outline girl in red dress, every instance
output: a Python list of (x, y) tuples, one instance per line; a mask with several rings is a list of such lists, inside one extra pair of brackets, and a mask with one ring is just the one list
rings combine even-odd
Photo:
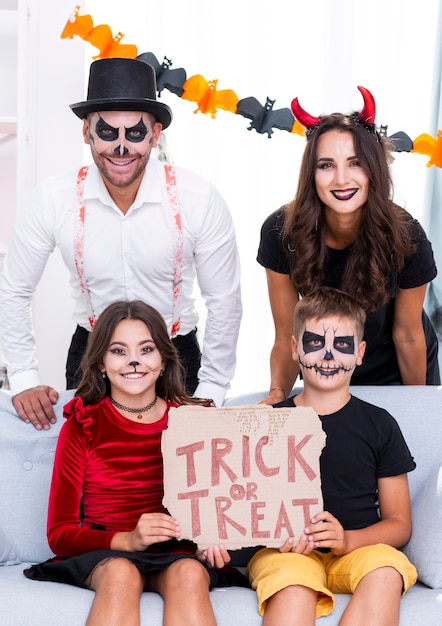
[(201, 553), (192, 541), (180, 539), (180, 524), (163, 506), (163, 465), (161, 451), (161, 433), (167, 426), (169, 407), (192, 402), (184, 390), (182, 369), (162, 318), (156, 310), (141, 301), (115, 303), (107, 307), (96, 322), (82, 364), (83, 376), (74, 397), (64, 408), (65, 422), (60, 432), (56, 452), (49, 500), (47, 533), (49, 545), (56, 557), (27, 569), (24, 574), (29, 578), (67, 583), (95, 590), (95, 595), (86, 624), (90, 626), (117, 624), (140, 625), (140, 597), (143, 591), (157, 591), (164, 599), (164, 624), (168, 626), (211, 626), (216, 624), (208, 592), (218, 581), (218, 570), (231, 560), (224, 546), (214, 546)]

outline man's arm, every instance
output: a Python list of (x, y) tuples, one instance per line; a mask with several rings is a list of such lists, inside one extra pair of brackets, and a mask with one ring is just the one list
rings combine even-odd
[(35, 206), (18, 220), (13, 239), (6, 255), (3, 272), (0, 278), (0, 341), (2, 349), (2, 359), (7, 367), (9, 384), (12, 392), (14, 405), (21, 419), (26, 422), (31, 423), (37, 428), (48, 428), (50, 423), (56, 421), (52, 407), (58, 396), (57, 392), (52, 388), (40, 385), (38, 373), (32, 317), (32, 300), (34, 291), (40, 279), (54, 244), (41, 222), (39, 217), (38, 202)]
[(240, 264), (233, 224), (228, 208), (216, 190), (212, 189), (209, 199), (209, 206), (199, 233), (195, 251), (195, 265), (199, 287), (207, 309), (207, 316), (203, 342), (201, 366), (199, 374), (199, 384), (195, 392), (195, 397), (212, 398), (217, 406), (221, 406), (235, 370), (236, 360), (236, 350), (242, 312), (240, 284)]

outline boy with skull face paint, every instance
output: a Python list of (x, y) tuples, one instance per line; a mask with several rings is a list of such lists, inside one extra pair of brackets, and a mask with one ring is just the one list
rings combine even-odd
[(398, 549), (408, 541), (411, 533), (411, 517), (407, 473), (416, 467), (396, 420), (386, 411), (352, 396), (349, 389), (351, 376), (356, 367), (362, 363), (365, 348), (364, 335), (365, 311), (358, 303), (345, 293), (332, 288), (323, 288), (301, 299), (295, 307), (292, 356), (299, 364), (304, 382), (303, 392), (273, 406), (280, 407), (311, 406), (319, 416), (327, 438), (320, 460), (321, 477), (324, 511), (315, 515), (301, 537), (290, 537), (279, 549), (265, 548), (257, 552), (248, 564), (248, 573), (253, 588), (257, 590), (260, 614), (264, 615), (263, 626), (314, 626), (317, 617), (329, 614), (334, 608), (334, 593), (353, 593), (352, 597), (340, 621), (340, 625), (379, 626), (393, 626), (399, 622), (400, 597), (417, 581), (416, 569)]

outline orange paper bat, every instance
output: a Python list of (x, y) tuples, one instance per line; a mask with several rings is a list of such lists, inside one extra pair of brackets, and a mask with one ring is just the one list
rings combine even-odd
[(418, 136), (413, 142), (413, 149), (409, 152), (413, 152), (430, 156), (430, 159), (427, 164), (427, 167), (434, 165), (438, 167), (442, 167), (442, 130), (437, 130), (437, 138), (435, 138), (430, 135), (425, 133)]
[(292, 127), (291, 133), (297, 134), (301, 136), (305, 137), (305, 128), (300, 124), (298, 120), (295, 119), (295, 121)]
[(199, 111), (205, 114), (210, 113), (211, 117), (215, 119), (217, 109), (221, 109), (235, 113), (239, 99), (234, 91), (229, 89), (217, 91), (217, 84), (219, 79), (208, 81), (201, 75), (194, 75), (185, 81), (181, 98), (198, 103), (198, 108), (193, 112), (196, 113)]
[(121, 39), (125, 36), (119, 31), (114, 38), (109, 26), (104, 24), (94, 27), (91, 15), (78, 15), (81, 6), (77, 5), (73, 13), (66, 24), (61, 34), (61, 38), (72, 38), (75, 34), (99, 49), (99, 54), (92, 57), (93, 59), (115, 57), (134, 58), (138, 55), (137, 47), (132, 44), (121, 44)]
[(78, 36), (85, 40), (93, 28), (93, 21), (91, 15), (85, 15), (81, 16), (78, 14), (80, 9), (80, 5), (76, 5), (73, 13), (67, 22), (61, 35), (61, 38), (68, 38), (73, 39), (74, 35)]

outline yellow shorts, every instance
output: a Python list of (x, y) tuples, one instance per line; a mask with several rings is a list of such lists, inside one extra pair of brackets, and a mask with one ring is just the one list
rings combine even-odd
[(341, 556), (314, 551), (308, 555), (302, 555), (291, 552), (282, 554), (275, 548), (265, 548), (257, 552), (248, 563), (247, 571), (252, 588), (257, 591), (259, 613), (264, 616), (267, 600), (277, 592), (290, 585), (301, 585), (319, 592), (316, 613), (317, 618), (331, 613), (334, 607), (334, 593), (353, 593), (361, 579), (373, 570), (387, 566), (395, 568), (403, 577), (403, 594), (417, 581), (417, 570), (402, 552), (388, 545), (378, 544), (359, 548), (348, 554)]

